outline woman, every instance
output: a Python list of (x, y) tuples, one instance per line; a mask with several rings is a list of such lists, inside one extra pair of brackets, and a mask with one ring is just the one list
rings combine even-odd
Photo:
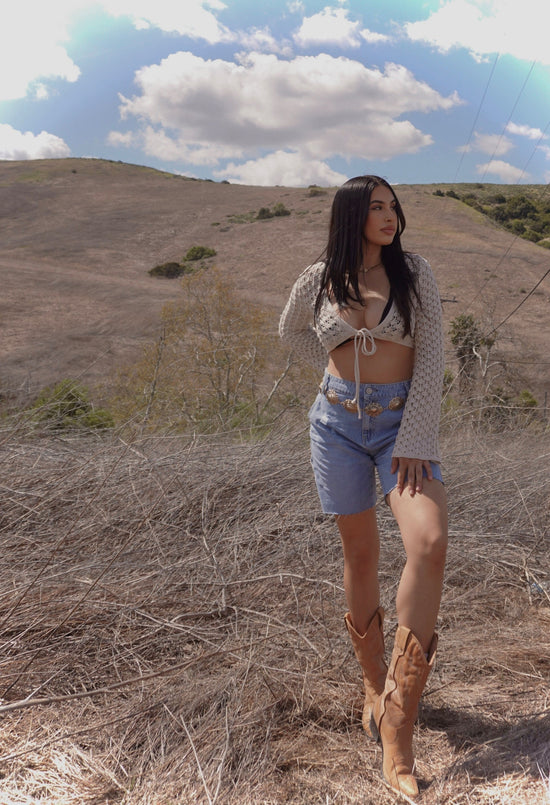
[[(344, 619), (363, 674), (365, 693), (363, 725), (368, 734), (382, 741), (384, 778), (395, 789), (413, 798), (419, 794), (413, 771), (412, 735), (421, 694), (434, 662), (437, 642), (436, 625), (442, 588), (447, 540), (446, 497), (439, 464), (438, 429), (444, 364), (440, 297), (429, 265), (421, 256), (404, 253), (399, 238), (406, 224), (402, 209), (391, 186), (379, 176), (362, 176), (347, 181), (335, 194), (324, 261), (308, 267), (297, 280), (280, 320), (280, 333), (307, 361), (325, 369), (320, 391), (309, 413), (312, 464), (323, 512), (335, 515), (343, 546), (345, 592), (349, 610)], [(384, 496), (400, 528), (406, 556), (396, 598), (398, 625), (389, 669), (384, 660), (383, 610), (380, 606), (378, 574), (379, 542), (375, 511), (375, 467)]]

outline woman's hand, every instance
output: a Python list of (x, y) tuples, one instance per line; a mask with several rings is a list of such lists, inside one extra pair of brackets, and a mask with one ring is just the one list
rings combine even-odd
[(411, 498), (417, 493), (422, 493), (423, 483), (423, 471), (424, 469), (428, 480), (433, 480), (433, 474), (430, 462), (425, 460), (409, 458), (399, 458), (393, 457), (391, 464), (391, 473), (397, 472), (397, 482), (396, 487), (400, 496), (407, 486)]

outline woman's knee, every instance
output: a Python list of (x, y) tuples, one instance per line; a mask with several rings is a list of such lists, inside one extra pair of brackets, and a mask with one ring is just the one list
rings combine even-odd
[(446, 529), (440, 528), (428, 528), (411, 535), (405, 542), (405, 548), (408, 559), (416, 560), (420, 562), (443, 567), (445, 563), (448, 541)]
[(357, 515), (346, 515), (337, 517), (337, 521), (343, 546), (344, 562), (354, 570), (360, 572), (378, 564), (379, 554), (379, 539), (375, 516), (370, 509)]

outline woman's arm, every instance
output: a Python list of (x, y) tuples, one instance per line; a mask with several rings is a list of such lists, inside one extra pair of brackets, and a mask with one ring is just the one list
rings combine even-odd
[(398, 469), (398, 487), (403, 488), (405, 473), (411, 493), (422, 490), (422, 467), (426, 468), (428, 478), (432, 479), (429, 461), (440, 462), (439, 445), (439, 426), (444, 367), (444, 351), (441, 302), (435, 279), (428, 263), (422, 258), (417, 258), (417, 285), (420, 301), (415, 310), (415, 359), (412, 380), (399, 431), (393, 451), (393, 469)]
[(279, 335), (294, 348), (300, 357), (316, 368), (323, 370), (327, 364), (327, 353), (320, 340), (313, 326), (313, 313), (322, 266), (318, 264), (309, 267), (299, 276), (293, 287), (288, 301), (282, 313), (279, 324)]

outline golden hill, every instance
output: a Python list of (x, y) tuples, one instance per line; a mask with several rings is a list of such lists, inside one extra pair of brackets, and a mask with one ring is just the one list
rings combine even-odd
[[(178, 295), (179, 281), (150, 278), (147, 271), (161, 261), (180, 260), (191, 245), (203, 245), (217, 249), (216, 265), (233, 278), (244, 297), (263, 302), (278, 314), (295, 277), (308, 264), (316, 260), (323, 248), (333, 190), (317, 195), (305, 188), (249, 187), (189, 179), (143, 167), (91, 159), (68, 159), (25, 162), (0, 162), (0, 214), (2, 219), (0, 324), (3, 348), (2, 390), (33, 389), (70, 375), (95, 380), (136, 353), (139, 345), (156, 334), (161, 306)], [(510, 234), (467, 206), (451, 198), (433, 196), (434, 186), (400, 186), (398, 190), (408, 221), (403, 245), (429, 258), (439, 283), (447, 323), (462, 311), (476, 314), (487, 330), (499, 324), (525, 297), (548, 268), (549, 252)], [(500, 330), (494, 357), (506, 357), (508, 368), (518, 372), (517, 384), (529, 387), (541, 401), (550, 386), (547, 358), (550, 282), (544, 282)], [(281, 201), (293, 214), (267, 220), (238, 222), (240, 218)], [(449, 344), (448, 359), (452, 366), (453, 350)]]

